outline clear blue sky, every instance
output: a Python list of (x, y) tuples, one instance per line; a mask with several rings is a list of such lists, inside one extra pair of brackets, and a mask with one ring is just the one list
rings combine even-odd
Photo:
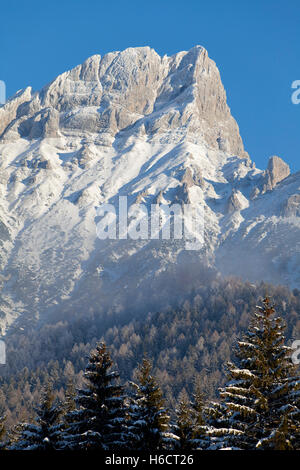
[(102, 55), (109, 51), (124, 49), (128, 47), (149, 45), (161, 54), (172, 54), (181, 50), (187, 50), (197, 44), (203, 45), (219, 67), (232, 112), (238, 123), (245, 146), (258, 167), (265, 169), (269, 155), (276, 154), (284, 158), (291, 166), (293, 171), (300, 170), (300, 105), (293, 105), (291, 101), (291, 83), (295, 80), (300, 80), (300, 0), (152, 0), (147, 2), (132, 0), (125, 1), (117, 0), (54, 0), (47, 2), (32, 0), (22, 1), (11, 0), (1, 4), (1, 20), (0, 35), (1, 45), (0, 78), (6, 82), (8, 96), (13, 95), (17, 90), (29, 85), (38, 90), (62, 72), (84, 61), (88, 56), (97, 53)]

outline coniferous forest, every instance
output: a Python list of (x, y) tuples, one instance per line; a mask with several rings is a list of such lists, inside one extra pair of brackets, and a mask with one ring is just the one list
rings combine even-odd
[(224, 366), (224, 384), (210, 397), (205, 381), (201, 380), (201, 374), (191, 374), (191, 380), (180, 392), (176, 399), (166, 397), (165, 388), (160, 385), (161, 377), (154, 373), (152, 361), (145, 350), (133, 372), (132, 379), (125, 381), (121, 379), (109, 347), (102, 341), (89, 353), (88, 362), (79, 388), (74, 387), (74, 374), (69, 374), (69, 380), (62, 400), (55, 391), (54, 382), (55, 378), (49, 374), (41, 386), (42, 391), (30, 420), (23, 419), (7, 428), (5, 409), (2, 405), (0, 424), (1, 449), (16, 450), (95, 450), (114, 451), (131, 450), (149, 452), (164, 450), (180, 451), (229, 449), (236, 450), (300, 450), (300, 371), (292, 360), (292, 350), (287, 344), (286, 335), (288, 328), (286, 321), (280, 315), (268, 296), (250, 314), (247, 326), (234, 340), (233, 353)]

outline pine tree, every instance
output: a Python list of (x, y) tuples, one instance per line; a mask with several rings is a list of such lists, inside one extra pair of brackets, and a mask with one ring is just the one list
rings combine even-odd
[(65, 439), (66, 435), (74, 419), (73, 413), (76, 409), (76, 401), (75, 403), (76, 395), (76, 390), (74, 384), (70, 382), (67, 386), (65, 394), (65, 399), (61, 406), (61, 422), (59, 431), (58, 436), (58, 444), (57, 442), (58, 449), (64, 449), (68, 445)]
[(196, 383), (195, 390), (192, 403), (191, 403), (193, 415), (193, 424), (192, 443), (192, 447), (195, 449), (202, 450), (208, 447), (208, 439), (207, 437), (209, 428), (208, 427), (205, 420), (205, 411), (204, 398), (199, 383)]
[(258, 307), (252, 320), (249, 330), (244, 336), (243, 340), (238, 342), (236, 352), (237, 361), (228, 365), (229, 384), (219, 392), (223, 403), (211, 407), (209, 411), (211, 430), (211, 442), (213, 447), (230, 447), (242, 449), (288, 449), (295, 448), (298, 437), (297, 421), (299, 417), (299, 396), (300, 382), (290, 358), (291, 352), (289, 348), (284, 345), (284, 337), (283, 333), (285, 325), (281, 317), (274, 317), (275, 310), (267, 297), (263, 302), (263, 307)]
[(193, 396), (193, 401), (190, 401), (186, 393), (181, 395), (178, 410), (176, 410), (177, 418), (176, 433), (178, 437), (178, 441), (176, 447), (183, 451), (198, 450), (205, 449), (209, 445), (207, 436), (208, 428), (205, 422), (204, 415), (204, 403), (203, 396), (200, 387), (197, 383), (195, 387), (195, 392)]
[(193, 442), (192, 444), (194, 427), (193, 412), (190, 401), (186, 393), (182, 393), (179, 398), (179, 407), (175, 410), (177, 415), (176, 426), (176, 433), (178, 440), (176, 443), (176, 448), (183, 452), (187, 452), (193, 449)]
[(149, 452), (163, 449), (168, 447), (175, 437), (170, 432), (168, 434), (169, 416), (165, 407), (165, 403), (159, 386), (151, 373), (152, 367), (150, 361), (145, 358), (139, 368), (137, 377), (138, 383), (130, 382), (133, 392), (130, 401), (129, 411), (128, 434), (128, 446), (132, 449)]
[(63, 404), (63, 415), (66, 416), (76, 409), (76, 405), (75, 401), (76, 397), (76, 390), (73, 382), (69, 382), (67, 385), (65, 395), (65, 400)]
[(56, 450), (58, 446), (57, 442), (60, 426), (59, 421), (61, 413), (61, 409), (60, 406), (56, 400), (50, 385), (47, 385), (42, 395), (42, 401), (40, 405), (36, 410), (37, 416), (34, 423), (23, 423), (17, 426), (16, 431), (16, 435), (14, 441), (10, 448), (20, 450)]
[(119, 450), (124, 446), (125, 440), (125, 412), (123, 391), (123, 387), (115, 383), (119, 376), (117, 372), (111, 370), (113, 363), (105, 344), (99, 344), (96, 348), (90, 355), (88, 364), (85, 373), (85, 378), (87, 382), (87, 388), (83, 390), (79, 390), (76, 401), (79, 408), (69, 412), (66, 416), (66, 421), (69, 425), (67, 430), (62, 437), (61, 448), (65, 448), (89, 450)]
[(229, 448), (234, 450), (235, 448), (233, 444), (235, 437), (239, 435), (243, 434), (243, 432), (237, 429), (231, 428), (232, 422), (231, 417), (229, 417), (229, 412), (228, 408), (225, 403), (219, 402), (213, 402), (205, 409), (206, 419), (208, 429), (206, 434), (208, 438), (208, 444), (206, 449), (211, 450), (225, 449)]

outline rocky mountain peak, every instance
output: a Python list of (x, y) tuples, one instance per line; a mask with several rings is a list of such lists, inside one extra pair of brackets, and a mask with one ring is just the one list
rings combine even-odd
[(11, 100), (1, 110), (1, 120), (0, 135), (3, 141), (14, 140), (21, 137), (31, 139), (69, 135), (70, 130), (92, 134), (108, 134), (114, 138), (120, 132), (125, 130), (135, 132), (144, 133), (150, 137), (164, 132), (168, 129), (179, 129), (182, 135), (200, 137), (210, 148), (219, 149), (235, 155), (246, 156), (238, 127), (227, 104), (226, 95), (217, 67), (203, 47), (195, 46), (189, 51), (180, 52), (171, 56), (160, 57), (151, 47), (130, 48), (110, 53), (103, 56), (95, 55), (89, 58), (82, 64), (62, 74), (39, 92), (30, 95), (28, 90)]
[[(37, 93), (29, 87), (19, 92), (0, 109), (0, 219), (1, 270), (3, 274), (0, 324), (5, 328), (21, 315), (29, 319), (33, 311), (42, 316), (85, 310), (86, 305), (98, 311), (100, 297), (104, 309), (126, 304), (126, 299), (136, 295), (137, 287), (151, 291), (151, 282), (171, 269), (190, 269), (190, 262), (208, 263), (224, 273), (238, 275), (248, 278), (285, 281), (292, 285), (299, 285), (299, 251), (294, 251), (299, 239), (299, 174), (291, 176), (282, 184), (278, 184), (289, 175), (289, 167), (278, 157), (272, 157), (265, 172), (255, 168), (244, 150), (238, 127), (230, 112), (218, 69), (204, 48), (197, 46), (190, 50), (162, 57), (149, 47), (133, 48), (90, 57), (85, 62), (62, 74)], [(117, 209), (120, 196), (127, 196), (128, 204), (134, 203), (150, 210), (152, 204), (191, 204), (203, 211), (203, 231), (192, 232), (197, 241), (204, 241), (203, 250), (187, 251), (182, 239), (101, 240), (96, 234), (97, 210), (103, 203), (113, 204)]]

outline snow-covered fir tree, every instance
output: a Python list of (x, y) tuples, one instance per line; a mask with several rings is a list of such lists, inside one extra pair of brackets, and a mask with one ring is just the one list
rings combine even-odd
[(58, 447), (58, 442), (60, 431), (60, 424), (61, 408), (55, 397), (50, 384), (48, 384), (43, 392), (41, 404), (36, 409), (37, 417), (36, 415), (35, 423), (23, 423), (17, 426), (16, 431), (16, 435), (10, 448), (14, 450), (34, 450), (43, 451), (56, 450)]
[(60, 447), (65, 448), (84, 450), (107, 450), (112, 451), (122, 449), (125, 443), (126, 434), (125, 431), (125, 411), (123, 389), (117, 382), (119, 375), (116, 371), (112, 371), (113, 362), (107, 349), (105, 344), (98, 344), (95, 350), (90, 355), (88, 364), (86, 368), (85, 375), (87, 385), (86, 389), (79, 390), (76, 398), (77, 408), (68, 413), (65, 420), (68, 424), (68, 428), (62, 435)]
[(171, 447), (174, 443), (174, 437), (169, 431), (169, 417), (160, 387), (151, 372), (152, 368), (151, 362), (145, 358), (139, 368), (137, 376), (137, 383), (130, 382), (133, 391), (130, 398), (130, 404), (128, 414), (129, 418), (128, 425), (128, 447), (141, 451), (151, 452)]
[(300, 381), (294, 366), (291, 361), (291, 350), (284, 345), (284, 334), (285, 324), (281, 318), (275, 316), (275, 310), (267, 297), (254, 314), (249, 330), (237, 344), (236, 353), (237, 362), (228, 364), (229, 383), (220, 391), (221, 403), (213, 405), (208, 411), (211, 437), (211, 448), (268, 449), (295, 449), (299, 440)]
[(226, 404), (218, 402), (213, 402), (205, 408), (205, 420), (207, 424), (207, 429), (206, 436), (208, 440), (208, 445), (204, 448), (211, 450), (225, 449), (229, 448), (233, 450), (240, 449), (234, 447), (233, 443), (236, 436), (243, 434), (243, 431), (231, 427), (232, 423), (232, 419), (229, 416), (229, 410)]

